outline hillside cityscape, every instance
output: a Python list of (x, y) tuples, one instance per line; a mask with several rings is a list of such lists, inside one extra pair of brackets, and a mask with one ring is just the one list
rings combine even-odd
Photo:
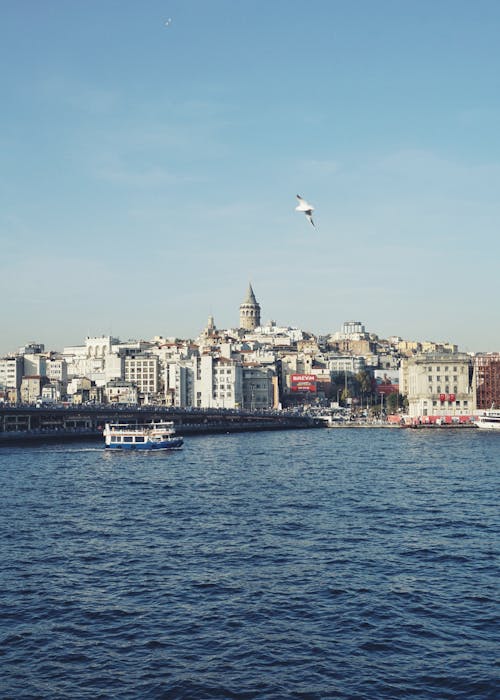
[(325, 336), (317, 336), (295, 327), (281, 326), (275, 322), (261, 323), (261, 308), (250, 283), (245, 297), (239, 308), (239, 328), (218, 330), (212, 315), (197, 338), (186, 340), (157, 336), (150, 340), (121, 340), (111, 336), (87, 337), (82, 345), (64, 347), (61, 352), (48, 349), (41, 343), (33, 342), (0, 359), (0, 402), (7, 404), (47, 405), (64, 403), (79, 404), (153, 405), (182, 408), (239, 409), (254, 411), (300, 408), (326, 407), (382, 415), (401, 413), (413, 418), (449, 416), (461, 421), (481, 410), (500, 405), (500, 353), (462, 353), (453, 343), (407, 340), (395, 336), (383, 339), (367, 331), (361, 321), (346, 321), (340, 330)]

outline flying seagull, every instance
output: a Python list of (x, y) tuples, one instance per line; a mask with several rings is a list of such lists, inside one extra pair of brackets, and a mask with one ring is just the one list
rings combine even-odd
[(314, 207), (305, 200), (299, 195), (297, 195), (297, 199), (299, 200), (299, 204), (295, 209), (300, 212), (304, 212), (307, 218), (310, 222), (313, 227), (315, 227), (312, 217), (312, 212), (314, 211)]

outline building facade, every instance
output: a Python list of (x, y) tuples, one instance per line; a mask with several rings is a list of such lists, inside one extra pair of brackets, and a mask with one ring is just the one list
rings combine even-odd
[(399, 377), (400, 392), (407, 397), (410, 417), (415, 418), (430, 416), (450, 416), (470, 415), (476, 410), (475, 389), (473, 378), (473, 363), (469, 355), (456, 353), (423, 353), (410, 358), (404, 358), (401, 362)]
[(488, 353), (475, 356), (475, 372), (476, 394), (477, 408), (481, 410), (485, 410), (493, 408), (500, 408), (500, 353)]

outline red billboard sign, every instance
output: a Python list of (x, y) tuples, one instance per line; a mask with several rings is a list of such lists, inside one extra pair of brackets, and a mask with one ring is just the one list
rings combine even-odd
[(291, 391), (296, 392), (316, 392), (316, 388), (317, 376), (313, 374), (292, 374), (290, 378), (291, 383), (290, 384)]

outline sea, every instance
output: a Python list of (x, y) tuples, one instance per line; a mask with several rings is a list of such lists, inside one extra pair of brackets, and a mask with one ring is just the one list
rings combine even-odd
[(0, 699), (269, 699), (430, 700), (499, 698), (499, 509), (500, 435), (470, 429), (428, 430), (358, 429), (282, 431), (187, 437), (181, 451), (148, 453), (109, 452), (98, 442), (0, 447)]

